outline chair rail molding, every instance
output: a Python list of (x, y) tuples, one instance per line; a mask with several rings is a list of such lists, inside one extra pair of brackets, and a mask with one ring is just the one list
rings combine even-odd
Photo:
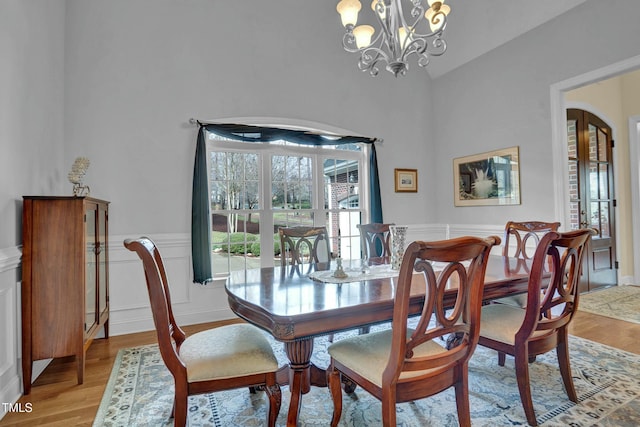
[(17, 247), (0, 248), (0, 273), (10, 270), (17, 269), (20, 265), (22, 253), (21, 246), (15, 246)]
[(228, 306), (224, 285), (226, 281), (218, 281), (205, 285), (193, 283), (191, 256), (191, 235), (186, 233), (166, 234), (142, 233), (132, 233), (125, 235), (111, 235), (109, 240), (110, 286), (110, 335), (118, 335), (153, 330), (154, 326), (143, 272), (140, 268), (140, 261), (136, 254), (126, 249), (123, 244), (125, 238), (138, 238), (145, 235), (154, 240), (163, 255), (171, 288), (174, 313), (178, 322), (187, 325), (229, 319), (235, 316)]

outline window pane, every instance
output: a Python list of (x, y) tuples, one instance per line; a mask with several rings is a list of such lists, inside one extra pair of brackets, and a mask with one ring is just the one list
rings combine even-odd
[(598, 146), (598, 159), (601, 161), (607, 161), (607, 134), (600, 129), (599, 128), (597, 132)]
[(600, 203), (598, 202), (591, 202), (590, 205), (591, 210), (590, 212), (591, 216), (590, 221), (591, 222), (590, 227), (599, 230), (601, 229), (600, 219), (601, 215), (600, 208)]
[(251, 210), (255, 210), (260, 208), (259, 197), (259, 185), (258, 181), (247, 181), (245, 184), (245, 207)]
[(599, 164), (599, 177), (600, 199), (606, 199), (610, 198), (609, 194), (608, 183), (608, 164)]
[(360, 213), (351, 211), (340, 211), (337, 215), (337, 228), (340, 232), (338, 240), (336, 232), (336, 244), (335, 250), (337, 251), (339, 242), (340, 254), (341, 258), (348, 260), (361, 258), (360, 235), (356, 224), (360, 224)]
[(589, 141), (589, 159), (593, 161), (598, 161), (598, 152), (597, 129), (594, 125), (590, 124), (588, 125)]
[(609, 223), (610, 225), (609, 212), (609, 202), (600, 202), (600, 237), (605, 238), (611, 237)]
[(213, 265), (213, 271), (216, 273), (225, 273), (229, 272), (228, 254), (221, 251), (222, 246), (229, 243), (229, 239), (227, 223), (228, 223), (227, 216), (223, 214), (212, 214), (212, 241), (213, 253), (212, 257)]
[(568, 150), (568, 155), (569, 159), (577, 159), (577, 130), (576, 126), (577, 122), (576, 120), (567, 120), (567, 128)]
[(329, 159), (324, 162), (324, 172), (326, 187), (325, 196), (328, 197), (327, 204), (330, 209), (347, 208), (359, 208), (359, 178), (358, 161), (354, 160), (338, 159)]
[(211, 206), (212, 210), (221, 210), (226, 208), (224, 204), (226, 200), (225, 198), (226, 190), (226, 182), (215, 181), (211, 181), (210, 185), (211, 197)]
[(272, 184), (272, 207), (275, 209), (284, 208), (284, 204), (285, 200), (284, 198), (285, 190), (285, 182), (278, 182), (274, 181)]
[(272, 156), (272, 206), (287, 209), (309, 209), (313, 208), (312, 204), (313, 196), (313, 184), (312, 163), (310, 157), (296, 156), (277, 156)]
[[(216, 274), (248, 268), (260, 268), (260, 226), (259, 213), (245, 212), (243, 213), (219, 214), (212, 214), (212, 223), (213, 269)], [(274, 251), (270, 246), (267, 253)]]
[(570, 204), (569, 202), (570, 218), (570, 222), (569, 229), (572, 230), (576, 230), (580, 228), (580, 204), (577, 202), (571, 202)]
[(591, 199), (599, 199), (598, 191), (599, 187), (598, 180), (598, 164), (594, 162), (589, 162), (589, 187), (590, 195)]
[(570, 160), (568, 163), (569, 177), (569, 196), (571, 201), (575, 201), (579, 199), (579, 186), (578, 165), (577, 161)]
[[(255, 209), (259, 207), (258, 176), (258, 155), (250, 153), (211, 152), (210, 160), (211, 174), (210, 179), (211, 201), (213, 210), (227, 209)], [(248, 186), (246, 182), (248, 178), (252, 180)]]

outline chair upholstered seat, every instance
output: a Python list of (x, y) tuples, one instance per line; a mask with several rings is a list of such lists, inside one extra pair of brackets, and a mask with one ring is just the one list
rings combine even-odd
[[(520, 307), (504, 304), (492, 304), (483, 307), (482, 311), (481, 326), (480, 328), (482, 336), (486, 338), (506, 343), (510, 345), (515, 345), (515, 336), (524, 321), (526, 310)], [(548, 331), (533, 331), (531, 340), (549, 333)]]
[[(345, 365), (352, 366), (354, 371), (377, 386), (382, 388), (382, 374), (388, 364), (393, 333), (391, 329), (382, 331), (343, 339), (329, 346), (328, 351), (331, 357), (338, 362)], [(428, 341), (414, 348), (414, 357), (422, 357), (434, 355), (446, 352), (447, 350), (433, 341)], [(432, 372), (434, 369), (414, 371), (405, 371), (400, 374), (399, 380), (416, 377)], [(407, 338), (411, 336), (414, 330), (407, 328)]]
[(187, 372), (187, 378), (189, 382), (227, 378), (271, 372), (278, 370), (278, 363), (268, 341), (257, 328), (247, 324), (233, 324), (225, 327), (206, 330), (187, 337), (180, 348), (180, 356), (186, 366)]

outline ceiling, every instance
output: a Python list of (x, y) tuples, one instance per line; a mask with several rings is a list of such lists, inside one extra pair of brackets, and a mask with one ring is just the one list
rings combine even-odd
[(450, 5), (452, 10), (447, 20), (447, 27), (443, 37), (447, 43), (447, 52), (442, 56), (432, 58), (428, 68), (429, 73), (432, 78), (440, 76), (464, 64), (575, 7), (585, 2), (586, 0), (471, 0), (447, 0), (446, 4)]

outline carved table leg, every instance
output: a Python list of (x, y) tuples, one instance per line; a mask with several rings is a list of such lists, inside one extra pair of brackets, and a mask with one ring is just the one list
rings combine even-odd
[(302, 394), (309, 393), (311, 382), (311, 365), (310, 360), (313, 348), (313, 338), (290, 342), (285, 342), (285, 350), (290, 362), (289, 383), (291, 394), (291, 399), (287, 421), (287, 426), (297, 426), (298, 416), (300, 409)]

